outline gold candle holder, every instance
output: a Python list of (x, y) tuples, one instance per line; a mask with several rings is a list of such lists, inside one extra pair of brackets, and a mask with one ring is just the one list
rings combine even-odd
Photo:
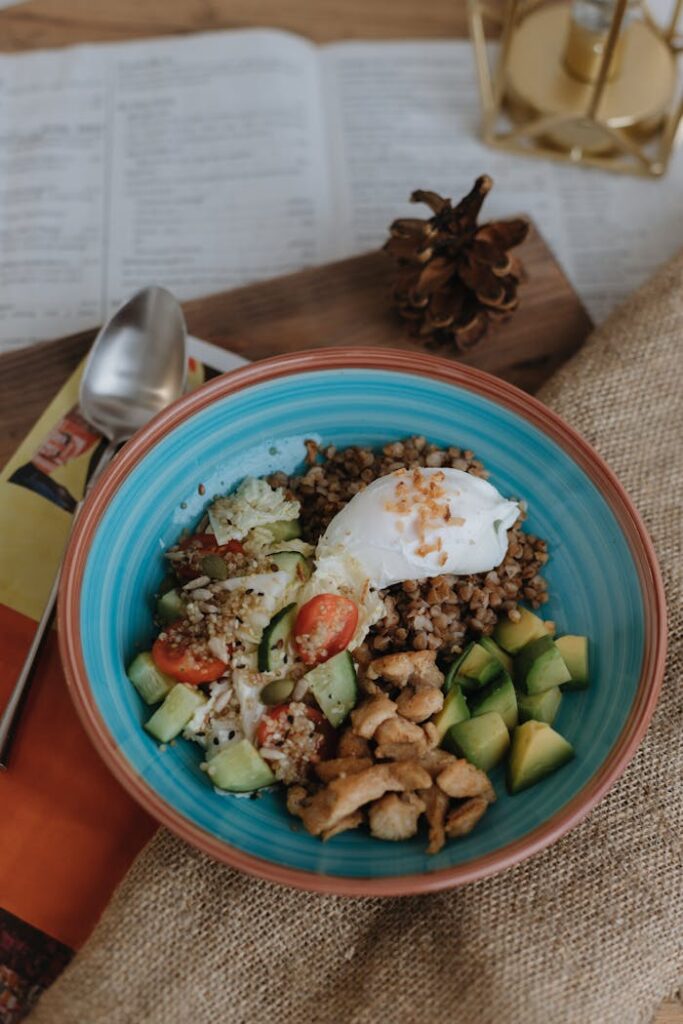
[[(483, 112), (482, 137), (488, 144), (509, 151), (648, 176), (661, 176), (667, 168), (683, 117), (683, 96), (678, 86), (677, 59), (683, 47), (677, 28), (683, 7), (683, 0), (676, 0), (670, 23), (665, 28), (656, 22), (644, 0), (505, 0), (504, 6), (494, 0), (468, 0), (470, 27), (476, 58)], [(490, 61), (488, 45), (493, 37), (500, 41), (497, 59)]]

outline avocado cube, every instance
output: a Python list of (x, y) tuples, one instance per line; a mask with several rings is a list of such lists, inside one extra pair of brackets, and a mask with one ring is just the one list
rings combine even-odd
[(479, 641), (482, 647), (495, 657), (508, 674), (512, 676), (513, 672), (513, 658), (506, 652), (494, 641), (492, 637), (484, 636)]
[(555, 643), (572, 677), (569, 681), (562, 684), (562, 689), (571, 690), (587, 689), (589, 682), (588, 647), (588, 638), (584, 636), (568, 635), (556, 639)]
[[(455, 673), (458, 684), (465, 690), (474, 690), (486, 685), (500, 672), (500, 664), (493, 655), (476, 642), (471, 642), (456, 665)], [(451, 686), (455, 680), (451, 680)]]
[(507, 617), (498, 621), (493, 633), (494, 641), (501, 646), (504, 650), (513, 655), (517, 653), (534, 640), (548, 635), (548, 629), (546, 623), (527, 609), (520, 607), (518, 610), (521, 617), (518, 622), (513, 622)]
[(535, 784), (548, 775), (561, 767), (574, 757), (574, 750), (570, 743), (545, 723), (530, 720), (519, 726), (514, 730), (507, 770), (507, 782), (509, 793), (515, 794)]
[(503, 671), (496, 679), (485, 688), (472, 694), (469, 699), (472, 717), (480, 716), (492, 712), (499, 712), (507, 728), (511, 730), (518, 724), (518, 717), (517, 697), (513, 683), (507, 672)]
[(208, 761), (207, 774), (213, 784), (219, 788), (232, 792), (249, 792), (273, 784), (276, 780), (269, 766), (250, 742), (246, 738), (225, 747)]
[(496, 712), (490, 712), (460, 722), (450, 727), (446, 735), (443, 745), (446, 749), (457, 755), (465, 758), (477, 767), (486, 772), (493, 768), (504, 756), (510, 744), (510, 739), (508, 730), (500, 714)]
[(445, 698), (442, 709), (435, 717), (433, 722), (438, 734), (438, 742), (441, 743), (445, 735), (450, 727), (470, 717), (470, 712), (460, 686), (456, 685), (450, 689)]
[(570, 680), (570, 673), (560, 653), (551, 637), (547, 634), (524, 647), (515, 660), (515, 672), (518, 685), (525, 693), (530, 694), (540, 693)]
[(522, 693), (518, 693), (517, 700), (520, 722), (535, 720), (552, 725), (558, 712), (562, 697), (560, 687), (554, 687), (543, 692), (530, 695)]

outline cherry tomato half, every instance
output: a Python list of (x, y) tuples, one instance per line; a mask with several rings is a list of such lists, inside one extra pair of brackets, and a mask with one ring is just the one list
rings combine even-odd
[[(255, 739), (257, 748), (270, 747), (276, 749), (282, 746), (286, 740), (294, 722), (290, 702), (267, 708), (256, 729)], [(323, 714), (316, 708), (304, 704), (304, 714), (314, 725), (315, 751), (305, 757), (311, 764), (328, 759), (332, 754), (335, 742), (335, 732)]]
[(154, 643), (151, 651), (153, 660), (159, 670), (182, 682), (194, 685), (210, 682), (219, 678), (226, 670), (227, 666), (223, 661), (212, 657), (197, 657), (189, 646), (166, 639), (158, 638)]
[(358, 609), (353, 601), (340, 595), (323, 593), (314, 597), (300, 608), (294, 625), (294, 643), (301, 660), (308, 665), (320, 664), (346, 649), (354, 634), (358, 623)]

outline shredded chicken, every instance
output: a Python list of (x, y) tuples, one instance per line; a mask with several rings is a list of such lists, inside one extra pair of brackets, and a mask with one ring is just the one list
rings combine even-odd
[(397, 704), (384, 695), (372, 698), (360, 704), (351, 714), (351, 718), (354, 731), (361, 737), (368, 739), (372, 738), (377, 728), (381, 723), (395, 714)]
[(425, 814), (429, 829), (429, 843), (427, 849), (428, 854), (438, 853), (444, 845), (446, 839), (444, 825), (449, 804), (449, 798), (441, 789), (433, 785), (429, 789), (420, 791), (419, 795), (425, 803)]
[(444, 681), (444, 675), (436, 665), (436, 652), (427, 650), (403, 652), (389, 655), (373, 660), (368, 667), (366, 675), (370, 679), (381, 679), (395, 686), (403, 687), (411, 683), (419, 683), (441, 688)]
[(387, 792), (400, 792), (426, 788), (430, 783), (430, 777), (415, 761), (390, 764), (377, 764), (357, 774), (334, 780), (310, 799), (302, 809), (301, 816), (308, 831), (316, 836), (332, 828), (342, 819), (364, 805), (381, 797)]
[(303, 807), (309, 796), (308, 792), (304, 786), (299, 784), (288, 786), (286, 800), (287, 810), (294, 816), (302, 817)]
[(370, 756), (370, 748), (367, 740), (359, 736), (350, 727), (345, 729), (340, 738), (337, 747), (337, 753), (340, 758), (347, 758), (351, 757), (364, 758)]
[(363, 814), (360, 809), (338, 820), (335, 825), (328, 829), (324, 830), (321, 834), (321, 838), (326, 841), (343, 832), (358, 827), (363, 821)]
[(315, 765), (315, 772), (323, 783), (327, 783), (338, 777), (343, 777), (357, 773), (371, 767), (374, 761), (369, 757), (341, 757), (320, 762)]
[(425, 811), (425, 802), (414, 793), (406, 793), (399, 795), (395, 793), (385, 795), (370, 806), (368, 818), (371, 834), (376, 838), (385, 840), (396, 841), (407, 839), (415, 835), (417, 831), (419, 815)]
[(430, 775), (434, 780), (442, 771), (446, 767), (458, 759), (454, 755), (440, 748), (427, 751), (427, 754), (420, 759), (420, 764)]
[(431, 685), (418, 685), (415, 689), (411, 686), (405, 688), (399, 695), (396, 702), (397, 709), (401, 715), (413, 722), (423, 722), (442, 709), (444, 700), (441, 690)]
[(494, 789), (487, 775), (482, 771), (464, 759), (456, 759), (442, 770), (436, 777), (436, 783), (448, 796), (458, 799), (473, 797), (482, 797), (489, 803), (494, 802), (496, 798)]
[(408, 742), (423, 745), (426, 752), (426, 740), (424, 731), (417, 725), (397, 715), (384, 721), (379, 725), (374, 734), (375, 741), (379, 744)]
[(446, 834), (451, 838), (461, 837), (469, 833), (475, 826), (487, 810), (489, 802), (485, 797), (481, 796), (465, 800), (462, 804), (448, 815), (445, 827)]

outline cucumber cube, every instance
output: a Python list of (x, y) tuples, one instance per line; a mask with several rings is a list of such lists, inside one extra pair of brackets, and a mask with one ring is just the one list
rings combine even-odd
[(274, 541), (285, 541), (295, 539), (301, 537), (301, 527), (299, 519), (285, 521), (279, 521), (268, 524), (264, 527), (271, 535)]
[(159, 618), (165, 623), (171, 623), (185, 616), (185, 609), (186, 603), (184, 598), (177, 589), (171, 589), (162, 595), (157, 602), (157, 613)]
[(517, 657), (515, 663), (515, 668), (517, 683), (526, 694), (534, 694), (543, 692), (570, 680), (570, 673), (556, 645), (550, 636), (546, 635), (533, 641), (524, 648)]
[(149, 705), (157, 703), (165, 698), (177, 681), (158, 669), (153, 660), (150, 652), (142, 652), (132, 661), (127, 670), (128, 677), (135, 687), (143, 700)]
[(332, 726), (336, 728), (341, 725), (357, 702), (358, 692), (356, 671), (353, 660), (348, 651), (344, 651), (309, 671), (304, 678), (308, 681), (310, 690), (322, 711)]
[(181, 733), (199, 707), (206, 703), (206, 698), (199, 690), (178, 682), (170, 691), (164, 701), (145, 724), (145, 728), (154, 738), (163, 743), (168, 742)]
[(486, 772), (493, 768), (504, 756), (510, 744), (510, 736), (501, 715), (496, 712), (491, 712), (468, 719), (450, 727), (446, 735), (443, 746), (457, 755), (465, 758), (477, 767)]
[(246, 738), (225, 747), (210, 760), (207, 767), (207, 774), (213, 784), (220, 789), (233, 792), (249, 792), (275, 783), (275, 776), (266, 762)]
[(552, 725), (558, 712), (562, 697), (560, 687), (554, 687), (541, 693), (530, 695), (519, 693), (517, 698), (520, 722), (533, 720)]

